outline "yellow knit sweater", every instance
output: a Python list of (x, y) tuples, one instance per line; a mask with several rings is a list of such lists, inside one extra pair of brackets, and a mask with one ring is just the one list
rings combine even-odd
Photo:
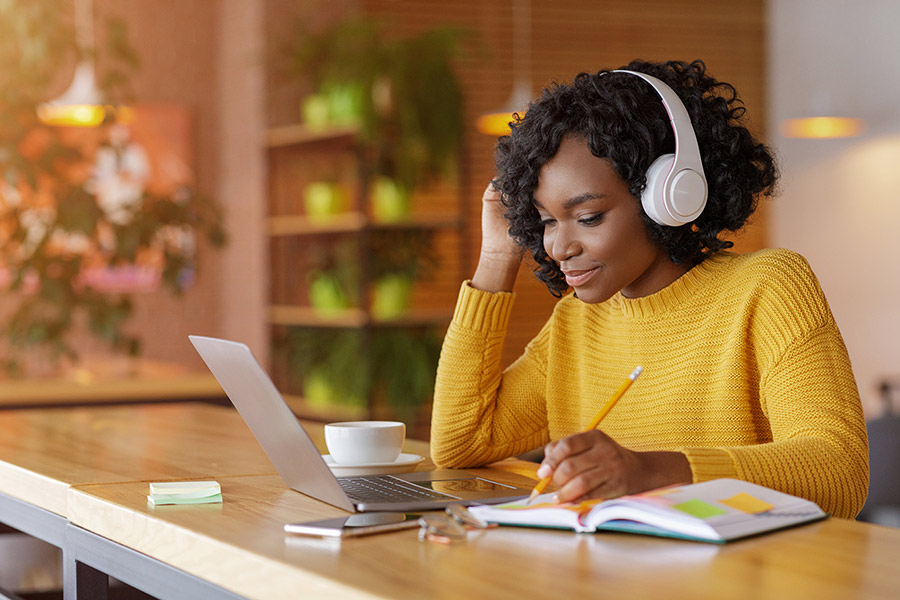
[(473, 467), (516, 455), (584, 429), (599, 408), (638, 364), (645, 371), (600, 426), (622, 446), (635, 451), (680, 451), (687, 456), (696, 482), (721, 477), (739, 478), (813, 500), (826, 511), (841, 517), (855, 517), (866, 499), (868, 480), (867, 436), (859, 397), (845, 345), (815, 276), (804, 258), (787, 250), (766, 250), (746, 255), (719, 252), (658, 293), (633, 300), (618, 294), (602, 304), (585, 304), (570, 294), (559, 301), (547, 323), (514, 364), (501, 373), (499, 362), (514, 294), (481, 292), (464, 283), (442, 349), (435, 392), (431, 444), (433, 461), (443, 467)]

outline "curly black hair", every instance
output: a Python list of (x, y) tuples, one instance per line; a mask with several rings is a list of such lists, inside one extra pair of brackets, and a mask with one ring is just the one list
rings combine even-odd
[[(664, 106), (657, 92), (645, 81), (632, 75), (602, 71), (594, 74), (580, 73), (570, 85), (555, 84), (544, 90), (540, 98), (531, 103), (524, 115), (516, 115), (509, 135), (499, 138), (496, 150), (496, 178), (493, 183), (500, 192), (511, 237), (534, 257), (536, 274), (554, 296), (560, 296), (568, 287), (558, 265), (547, 255), (543, 245), (543, 229), (533, 198), (542, 166), (557, 153), (562, 139), (571, 134), (585, 139), (593, 155), (609, 160), (616, 173), (627, 183), (637, 203), (646, 184), (646, 170), (658, 156), (675, 151), (675, 138)], [(703, 212), (693, 223), (675, 227), (659, 225), (641, 211), (651, 242), (664, 249), (674, 263), (696, 265), (715, 252), (732, 247), (732, 242), (717, 238), (723, 230), (738, 231), (756, 209), (759, 196), (772, 196), (779, 171), (768, 148), (754, 138), (742, 123), (746, 110), (734, 87), (708, 76), (703, 61), (654, 63), (636, 60), (621, 69), (646, 73), (663, 81), (679, 95), (690, 116), (697, 139), (708, 186), (708, 202)]]

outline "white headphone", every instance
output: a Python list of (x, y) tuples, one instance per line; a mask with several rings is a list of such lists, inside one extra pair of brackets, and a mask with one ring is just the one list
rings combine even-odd
[(707, 201), (707, 185), (695, 133), (686, 109), (677, 94), (661, 80), (643, 73), (625, 70), (615, 70), (610, 72), (631, 74), (647, 81), (658, 93), (668, 114), (676, 142), (675, 153), (661, 155), (649, 167), (646, 174), (646, 185), (641, 197), (642, 209), (654, 221), (662, 225), (677, 226), (692, 222), (702, 213)]

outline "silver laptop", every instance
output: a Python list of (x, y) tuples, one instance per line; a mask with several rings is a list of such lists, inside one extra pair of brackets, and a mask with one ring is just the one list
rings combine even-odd
[(529, 495), (531, 490), (498, 483), (463, 470), (442, 470), (415, 472), (398, 475), (335, 477), (316, 447), (246, 344), (214, 338), (191, 335), (189, 339), (222, 387), (285, 482), (290, 488), (319, 500), (351, 512), (435, 510), (451, 504), (499, 503)]

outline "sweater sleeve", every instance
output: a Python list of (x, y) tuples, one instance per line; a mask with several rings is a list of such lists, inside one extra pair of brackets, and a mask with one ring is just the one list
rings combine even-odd
[(548, 442), (546, 405), (544, 399), (544, 364), (532, 344), (513, 365), (501, 372), (500, 359), (514, 298), (513, 293), (489, 293), (478, 290), (463, 282), (454, 314), (443, 343), (436, 379), (431, 430), (431, 453), (435, 464), (442, 467), (475, 467), (528, 451)]
[(736, 477), (816, 501), (825, 511), (839, 517), (852, 518), (861, 510), (867, 494), (868, 480), (868, 448), (864, 418), (847, 351), (836, 325), (833, 321), (796, 340), (765, 375), (761, 382), (761, 396), (772, 433), (772, 442), (758, 445), (724, 448), (682, 448), (690, 463), (696, 482), (721, 477)]

